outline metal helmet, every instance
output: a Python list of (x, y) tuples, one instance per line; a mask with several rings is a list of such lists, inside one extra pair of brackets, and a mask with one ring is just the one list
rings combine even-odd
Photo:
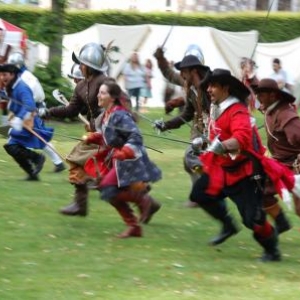
[(185, 56), (189, 55), (193, 55), (197, 57), (201, 63), (202, 64), (204, 65), (205, 64), (204, 55), (201, 49), (198, 45), (194, 44), (190, 44), (187, 48), (184, 55)]
[(16, 66), (16, 67), (20, 69), (24, 66), (25, 66), (24, 56), (23, 54), (19, 52), (15, 52), (15, 53), (10, 54), (7, 61), (8, 64), (12, 64)]
[(103, 72), (107, 72), (107, 71), (109, 67), (109, 63), (106, 58), (104, 50), (100, 44), (94, 43), (89, 43), (85, 45), (81, 48), (81, 49), (78, 56), (73, 52), (72, 54), (72, 58), (75, 63), (79, 64), (83, 64), (93, 69)]
[(80, 68), (79, 64), (74, 63), (71, 69), (71, 71), (68, 75), (69, 78), (76, 79), (80, 79), (78, 80), (84, 79), (84, 77), (80, 69)]

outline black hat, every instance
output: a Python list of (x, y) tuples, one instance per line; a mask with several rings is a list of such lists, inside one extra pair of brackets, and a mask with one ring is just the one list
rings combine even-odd
[(270, 78), (266, 78), (259, 81), (258, 85), (253, 85), (252, 87), (255, 93), (257, 94), (261, 92), (276, 92), (279, 94), (280, 100), (286, 101), (290, 103), (293, 103), (296, 99), (293, 95), (280, 89), (276, 81)]
[(230, 71), (225, 69), (214, 69), (207, 77), (203, 83), (203, 84), (207, 85), (210, 83), (219, 83), (223, 85), (228, 85), (230, 89), (230, 94), (238, 98), (239, 100), (246, 101), (246, 98), (250, 95), (250, 91), (240, 80), (233, 76), (232, 75)]
[(0, 72), (18, 73), (21, 70), (18, 67), (13, 64), (3, 64), (1, 65), (0, 66)]
[(203, 65), (200, 61), (197, 56), (192, 55), (188, 55), (184, 57), (182, 61), (175, 63), (174, 66), (177, 70), (181, 70), (185, 68), (189, 68), (196, 67), (200, 69), (205, 73), (211, 69), (207, 66)]

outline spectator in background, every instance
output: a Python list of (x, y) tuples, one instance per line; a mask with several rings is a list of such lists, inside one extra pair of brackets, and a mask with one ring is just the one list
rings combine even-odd
[(143, 97), (144, 98), (143, 105), (146, 105), (149, 98), (152, 98), (152, 86), (151, 82), (153, 75), (152, 71), (153, 67), (153, 65), (151, 59), (146, 59), (145, 66), (145, 87), (141, 89), (141, 97)]
[(250, 58), (243, 57), (241, 60), (240, 64), (241, 72), (241, 80), (244, 84), (249, 89), (251, 93), (248, 98), (248, 107), (250, 111), (252, 111), (259, 107), (259, 104), (254, 93), (252, 89), (252, 86), (256, 86), (257, 85), (259, 81), (256, 75), (256, 69), (257, 67), (255, 61), (254, 61)]
[(141, 89), (145, 87), (146, 82), (146, 75), (145, 68), (140, 64), (138, 53), (134, 52), (131, 56), (129, 61), (125, 66), (123, 73), (125, 81), (125, 87), (130, 97), (134, 97), (136, 102), (135, 110), (138, 112), (140, 107), (139, 105), (139, 101), (141, 93)]
[(272, 67), (274, 72), (270, 75), (270, 78), (275, 80), (277, 83), (279, 88), (284, 91), (293, 94), (293, 84), (290, 79), (287, 72), (284, 69), (283, 71), (282, 65), (280, 59), (276, 58), (274, 58), (272, 62)]

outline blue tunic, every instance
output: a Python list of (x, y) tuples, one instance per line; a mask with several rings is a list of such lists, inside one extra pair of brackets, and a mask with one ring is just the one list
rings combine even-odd
[[(44, 126), (43, 121), (35, 114), (36, 106), (31, 89), (19, 78), (15, 83), (13, 87), (11, 98), (8, 104), (8, 110), (13, 113), (15, 117), (19, 117), (23, 120), (29, 113), (32, 114), (33, 122), (33, 130), (48, 142), (50, 141), (53, 135), (53, 129)], [(34, 135), (24, 128), (20, 131), (16, 130), (12, 128), (9, 132), (9, 137), (8, 144), (18, 144), (24, 146), (22, 147), (37, 149), (42, 149), (47, 145), (43, 142)]]

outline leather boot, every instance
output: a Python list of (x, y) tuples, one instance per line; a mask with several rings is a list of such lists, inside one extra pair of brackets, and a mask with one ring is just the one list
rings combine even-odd
[(278, 199), (272, 195), (265, 195), (264, 198), (264, 209), (267, 214), (275, 221), (275, 228), (277, 232), (277, 234), (280, 234), (285, 232), (291, 229), (291, 225), (284, 212), (279, 204)]
[(3, 147), (9, 155), (13, 157), (13, 158), (19, 165), (28, 175), (27, 179), (25, 180), (31, 181), (35, 181), (39, 180), (36, 173), (35, 172), (34, 166), (32, 164), (31, 159), (29, 153), (34, 151), (27, 149), (20, 145), (15, 144), (11, 145), (5, 144)]
[(140, 213), (139, 223), (148, 224), (155, 213), (161, 208), (161, 204), (148, 194), (144, 194), (139, 200), (138, 198), (136, 204), (139, 209)]
[(234, 235), (238, 233), (239, 230), (235, 224), (233, 218), (229, 215), (228, 215), (221, 220), (223, 224), (221, 231), (218, 236), (214, 237), (210, 242), (210, 245), (214, 246), (220, 244), (224, 242), (229, 238)]
[(229, 238), (239, 232), (239, 228), (235, 225), (235, 223), (233, 219), (229, 214), (227, 210), (226, 204), (224, 199), (219, 199), (217, 200), (211, 200), (211, 202), (207, 203), (199, 203), (200, 207), (206, 211), (209, 215), (218, 220), (222, 223), (222, 227), (221, 231), (218, 236), (217, 236), (210, 241), (209, 244), (213, 246), (220, 244), (224, 242)]
[(260, 259), (262, 262), (279, 261), (281, 260), (281, 256), (280, 252), (278, 248), (278, 238), (277, 234), (275, 230), (273, 230), (273, 232), (271, 236), (267, 238), (265, 238), (261, 237), (254, 233), (253, 236), (256, 241), (263, 247), (264, 251), (263, 255)]
[(60, 213), (70, 216), (86, 216), (88, 213), (88, 190), (87, 186), (83, 184), (81, 185), (75, 184), (75, 189), (74, 200), (71, 204), (60, 210)]
[(292, 227), (289, 221), (283, 211), (281, 209), (281, 211), (275, 219), (275, 228), (278, 234), (284, 233), (285, 232), (291, 229)]
[(44, 165), (46, 159), (44, 155), (31, 150), (26, 148), (23, 149), (23, 151), (27, 154), (25, 154), (31, 162), (33, 166), (33, 175), (38, 175), (42, 169)]
[(122, 192), (115, 197), (115, 198), (110, 201), (110, 203), (118, 212), (127, 226), (128, 226), (126, 230), (118, 235), (116, 236), (120, 238), (138, 237), (142, 237), (142, 229), (138, 222), (138, 221), (129, 205), (125, 200), (124, 202), (126, 195)]

